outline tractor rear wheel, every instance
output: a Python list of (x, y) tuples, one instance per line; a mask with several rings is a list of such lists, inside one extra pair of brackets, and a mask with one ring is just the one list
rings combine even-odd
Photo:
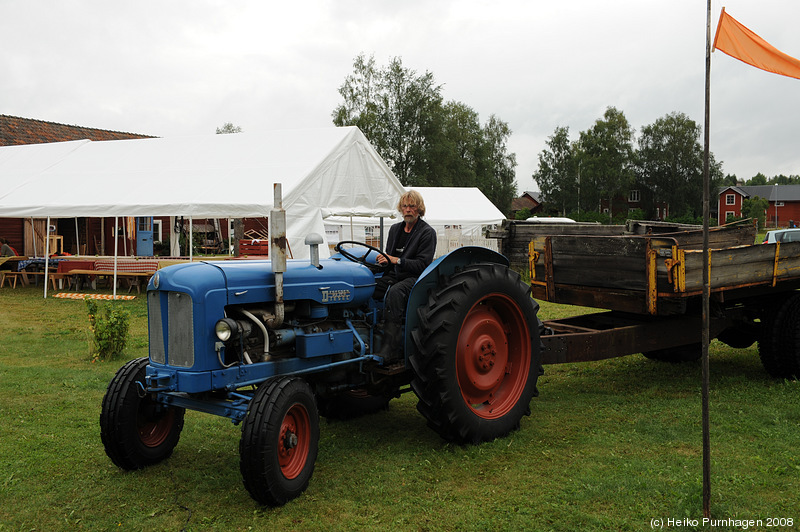
[(149, 394), (144, 393), (145, 369), (148, 362), (148, 358), (138, 358), (130, 361), (120, 368), (110, 383), (103, 399), (100, 420), (101, 438), (108, 456), (117, 466), (127, 470), (140, 469), (159, 462), (169, 457), (177, 444), (183, 427), (185, 409), (177, 407), (164, 405), (151, 399)]
[(430, 294), (428, 304), (418, 310), (420, 327), (411, 332), (415, 348), (409, 359), (414, 371), (412, 387), (419, 399), (417, 407), (434, 430), (447, 440), (462, 443), (477, 443), (501, 437), (518, 428), (523, 415), (530, 413), (529, 404), (535, 394), (541, 359), (539, 333), (538, 306), (530, 296), (531, 287), (523, 283), (516, 272), (498, 264), (472, 265), (454, 274), (442, 285)]
[(240, 442), (240, 468), (245, 488), (256, 501), (263, 505), (279, 506), (300, 495), (307, 487), (313, 472), (318, 451), (319, 429), (319, 417), (313, 393), (309, 385), (303, 379), (295, 377), (276, 377), (259, 387), (250, 403), (242, 428), (242, 436)]

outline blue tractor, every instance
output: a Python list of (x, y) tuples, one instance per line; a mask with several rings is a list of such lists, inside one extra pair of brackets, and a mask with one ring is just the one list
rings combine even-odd
[(102, 401), (101, 436), (107, 455), (120, 468), (133, 471), (169, 458), (180, 438), (186, 408), (223, 416), (241, 425), (240, 468), (245, 488), (259, 504), (278, 506), (300, 495), (307, 487), (315, 465), (320, 429), (319, 416), (347, 417), (384, 408), (392, 398), (412, 389), (418, 398), (418, 410), (437, 433), (450, 442), (476, 443), (502, 437), (517, 428), (535, 393), (541, 365), (539, 309), (525, 284), (503, 256), (484, 248), (464, 247), (438, 259), (419, 277), (407, 305), (402, 359), (386, 360), (379, 356), (383, 334), (380, 325), (383, 302), (372, 297), (380, 270), (375, 261), (380, 249), (353, 242), (340, 242), (333, 257), (318, 260), (320, 236), (306, 238), (312, 260), (232, 261), (203, 261), (165, 267), (152, 277), (148, 286), (149, 358), (133, 359), (116, 372)]

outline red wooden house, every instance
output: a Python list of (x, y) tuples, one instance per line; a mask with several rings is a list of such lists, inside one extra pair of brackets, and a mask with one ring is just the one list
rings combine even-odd
[(724, 224), (728, 219), (741, 217), (743, 201), (747, 199), (753, 199), (757, 197), (767, 199), (769, 203), (766, 213), (766, 225), (770, 227), (788, 227), (791, 221), (796, 223), (800, 221), (800, 185), (760, 185), (756, 186), (728, 186), (721, 189), (718, 198), (718, 224)]

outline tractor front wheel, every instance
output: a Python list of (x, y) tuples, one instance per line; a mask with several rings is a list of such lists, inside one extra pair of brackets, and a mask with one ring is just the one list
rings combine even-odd
[(120, 368), (110, 383), (103, 399), (100, 420), (101, 438), (108, 456), (117, 466), (127, 470), (140, 469), (159, 462), (170, 456), (178, 442), (184, 422), (184, 408), (164, 405), (153, 400), (150, 395), (144, 392), (145, 368), (148, 362), (148, 358), (138, 358), (130, 361)]
[(252, 497), (262, 505), (279, 506), (300, 495), (307, 487), (313, 472), (318, 450), (319, 430), (319, 417), (313, 393), (309, 385), (302, 378), (278, 377), (259, 387), (250, 403), (242, 428), (242, 436), (240, 442), (240, 469), (245, 487)]
[(516, 272), (498, 264), (473, 265), (454, 274), (429, 296), (428, 304), (418, 310), (420, 327), (411, 332), (415, 347), (410, 359), (414, 372), (412, 387), (419, 399), (417, 407), (432, 428), (447, 440), (463, 443), (477, 443), (501, 437), (518, 428), (522, 416), (529, 413), (529, 404), (536, 391), (536, 385), (541, 365), (538, 312), (538, 306), (530, 296), (530, 287), (523, 283)]

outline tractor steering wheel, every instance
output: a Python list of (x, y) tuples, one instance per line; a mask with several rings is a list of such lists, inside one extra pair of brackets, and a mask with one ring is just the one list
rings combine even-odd
[[(375, 247), (365, 243), (356, 241), (341, 241), (333, 248), (344, 257), (351, 261), (364, 265), (374, 272), (379, 272), (386, 271), (391, 264), (391, 261), (389, 257), (386, 253)], [(371, 250), (385, 257), (387, 261), (387, 263), (383, 265), (368, 262), (367, 257)], [(342, 247), (345, 244), (351, 244), (368, 249), (363, 255), (358, 256), (346, 250), (346, 248)]]

